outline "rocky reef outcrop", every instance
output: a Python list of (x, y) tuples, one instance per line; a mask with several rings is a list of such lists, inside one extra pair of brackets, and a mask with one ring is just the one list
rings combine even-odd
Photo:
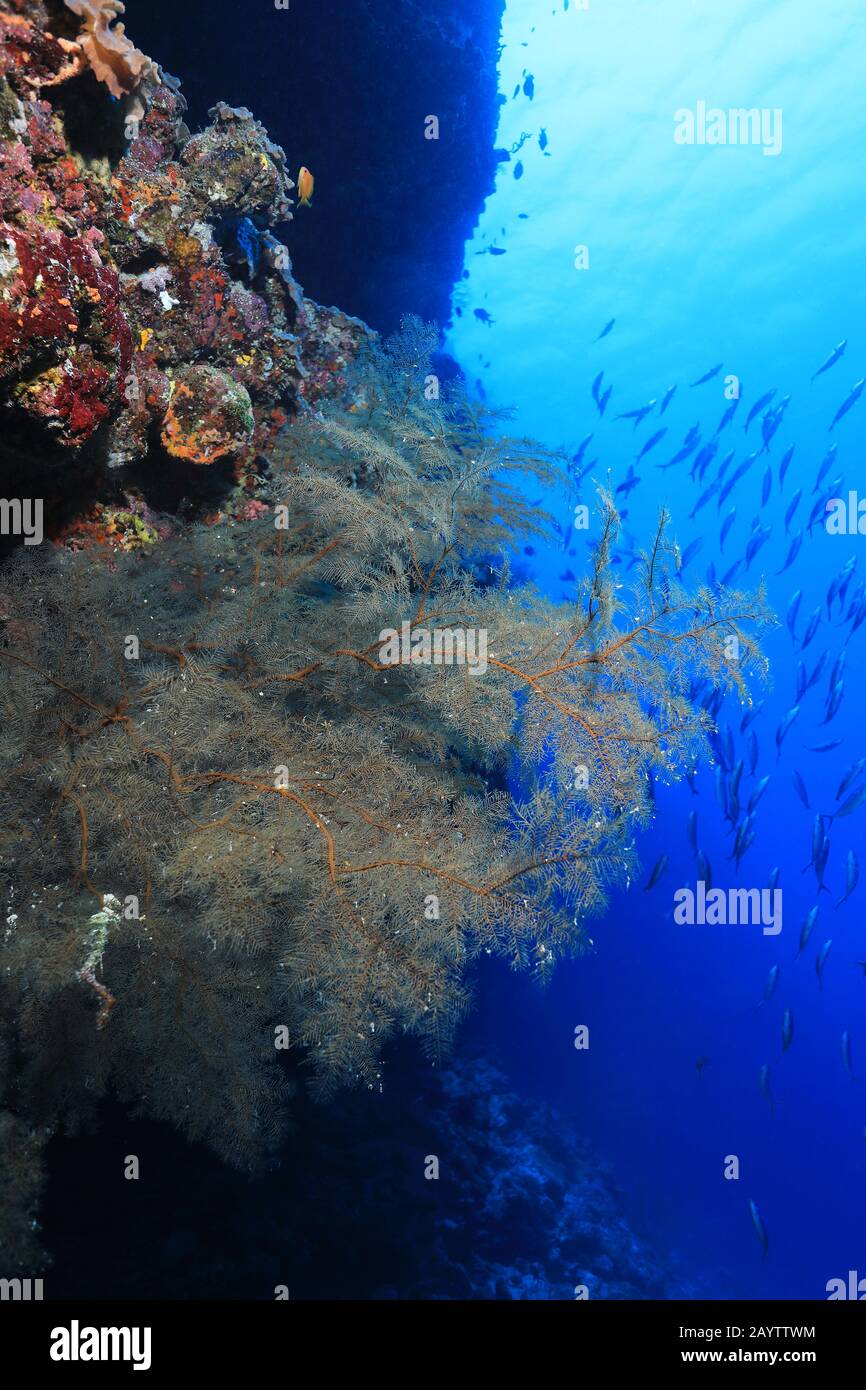
[[(623, 1198), (609, 1169), (576, 1134), (579, 1123), (548, 1106), (516, 1095), (503, 1073), (482, 1059), (449, 1059), (441, 1073), (391, 1070), (384, 1095), (344, 1095), (326, 1107), (307, 1105), (296, 1115), (297, 1127), (277, 1169), (251, 1185), (220, 1166), (200, 1146), (192, 1151), (175, 1138), (122, 1120), (117, 1141), (144, 1155), (151, 1175), (134, 1204), (109, 1180), (111, 1137), (67, 1143), (48, 1190), (46, 1229), (56, 1260), (46, 1277), (46, 1297), (101, 1296), (272, 1300), (277, 1285), (288, 1287), (290, 1299), (572, 1301), (578, 1288), (590, 1301), (711, 1298), (722, 1296), (708, 1271), (695, 1272), (640, 1233), (623, 1214)], [(86, 1256), (88, 1224), (94, 1201), (115, 1238)], [(73, 1189), (81, 1196), (73, 1211), (60, 1205), (57, 1191)]]
[[(138, 42), (183, 76), (191, 127), (204, 122), (215, 91), (247, 103), (255, 82), (255, 111), (267, 128), (317, 174), (314, 217), (298, 215), (291, 237), (293, 261), (308, 294), (327, 303), (336, 303), (386, 334), (397, 330), (405, 314), (444, 324), (450, 315), (452, 290), (463, 269), (465, 247), (505, 154), (495, 150), (500, 98), (498, 60), (504, 0), (323, 0), (277, 8), (270, 0), (244, 6), (243, 20), (208, 43), (208, 62), (201, 62), (203, 29), (212, 22), (210, 0), (184, 0), (165, 25), (165, 8), (152, 0), (128, 0), (130, 26)], [(435, 115), (439, 128), (431, 131), (429, 117)]]
[[(71, 542), (84, 536), (126, 546), (159, 534), (150, 512), (151, 496), (196, 494), (190, 471), (221, 466), (207, 498), (210, 509), (248, 507), (264, 453), (295, 414), (342, 390), (342, 371), (369, 333), (360, 321), (308, 302), (294, 278), (284, 230), (291, 221), (292, 188), (286, 155), (249, 111), (220, 104), (211, 110), (209, 127), (191, 136), (178, 83), (133, 45), (117, 18), (125, 7), (116, 0), (0, 0), (0, 457), (7, 493), (44, 496), (48, 534)], [(144, 529), (118, 525), (119, 513), (144, 517)]]

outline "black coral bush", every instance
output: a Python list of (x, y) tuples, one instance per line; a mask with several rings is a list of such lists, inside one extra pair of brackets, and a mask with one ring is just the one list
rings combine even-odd
[[(688, 771), (703, 750), (707, 715), (689, 699), (697, 681), (740, 685), (760, 665), (752, 633), (764, 620), (762, 599), (706, 589), (684, 592), (663, 517), (630, 594), (611, 576), (617, 514), (601, 495), (593, 562), (577, 602), (566, 606), (512, 583), (505, 555), (513, 538), (547, 525), (518, 487), (521, 473), (566, 488), (558, 456), (493, 432), (501, 425), (458, 391), (440, 388), (428, 361), (436, 336), (412, 323), (394, 343), (373, 349), (353, 387), (351, 408), (296, 420), (269, 466), (270, 513), (257, 523), (203, 527), (145, 557), (26, 553), (1, 575), (0, 696), (4, 733), (0, 787), (0, 864), (4, 886), (0, 996), (4, 1033), (0, 1136), (26, 1132), (29, 1142), (82, 1123), (107, 1088), (145, 1114), (167, 1119), (237, 1163), (253, 1166), (279, 1137), (285, 1105), (281, 1047), (300, 1049), (321, 1092), (348, 1081), (379, 1085), (383, 1044), (395, 1033), (417, 1033), (438, 1057), (467, 1003), (467, 969), (480, 952), (498, 953), (544, 977), (557, 956), (584, 948), (586, 919), (633, 863), (635, 827), (649, 815), (648, 771)], [(3, 1237), (0, 1264), (15, 1260), (12, 1237)]]

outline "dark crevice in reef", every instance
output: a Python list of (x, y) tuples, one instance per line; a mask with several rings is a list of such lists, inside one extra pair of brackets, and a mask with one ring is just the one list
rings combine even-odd
[[(512, 1093), (504, 1076), (481, 1058), (452, 1059), (441, 1076), (398, 1048), (392, 1050), (384, 1094), (345, 1093), (323, 1108), (297, 1098), (294, 1132), (275, 1169), (250, 1184), (225, 1167), (201, 1145), (189, 1145), (165, 1127), (131, 1121), (117, 1107), (103, 1107), (99, 1137), (65, 1140), (54, 1156), (44, 1216), (45, 1236), (56, 1257), (45, 1275), (46, 1297), (62, 1300), (78, 1297), (83, 1285), (93, 1298), (272, 1300), (277, 1286), (286, 1286), (291, 1300), (326, 1299), (572, 1299), (582, 1283), (592, 1299), (657, 1299), (713, 1297), (717, 1290), (688, 1283), (675, 1260), (649, 1245), (621, 1216), (621, 1197), (607, 1168), (576, 1138), (569, 1117)], [(122, 1174), (127, 1153), (140, 1158), (142, 1180), (129, 1182)], [(93, 1240), (93, 1212), (111, 1239)]]
[[(219, 15), (211, 0), (190, 0), (171, 8), (151, 0), (127, 0), (128, 28), (138, 44), (182, 77), (191, 130), (202, 126), (218, 94), (232, 104), (252, 106), (272, 136), (317, 175), (313, 212), (298, 209), (290, 237), (295, 271), (310, 298), (336, 305), (383, 331), (393, 331), (407, 312), (442, 323), (448, 318), (450, 292), (461, 271), (464, 245), (492, 188), (497, 164), (494, 142), (498, 115), (497, 64), (503, 0), (439, 0), (434, 7), (411, 0), (386, 4), (379, 0), (293, 0), (288, 11), (277, 11), (268, 0), (244, 6), (242, 21), (225, 24), (222, 43), (206, 39)], [(439, 116), (440, 140), (424, 139), (426, 116)]]

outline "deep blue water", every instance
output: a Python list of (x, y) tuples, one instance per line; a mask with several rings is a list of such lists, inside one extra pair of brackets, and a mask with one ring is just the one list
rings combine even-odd
[[(467, 1028), (524, 1091), (553, 1100), (615, 1165), (631, 1213), (711, 1277), (720, 1297), (825, 1299), (827, 1280), (866, 1269), (866, 978), (855, 962), (866, 957), (860, 886), (842, 907), (848, 850), (864, 858), (865, 807), (826, 826), (830, 847), (824, 894), (809, 866), (814, 815), (832, 811), (843, 772), (865, 752), (861, 707), (866, 625), (853, 630), (866, 576), (863, 536), (828, 535), (822, 515), (808, 530), (813, 505), (859, 486), (866, 397), (829, 432), (836, 411), (866, 371), (862, 258), (866, 190), (856, 171), (866, 105), (862, 74), (866, 11), (857, 1), (760, 0), (709, 6), (686, 0), (619, 0), (588, 5), (508, 0), (502, 57), (500, 146), (510, 151), (466, 256), (448, 347), (489, 401), (516, 405), (516, 429), (572, 451), (593, 430), (583, 463), (598, 459), (580, 494), (591, 505), (594, 480), (616, 488), (653, 431), (668, 432), (636, 469), (641, 481), (623, 504), (625, 531), (645, 544), (660, 505), (668, 505), (681, 549), (704, 540), (683, 576), (692, 585), (743, 561), (733, 585), (749, 589), (763, 580), (781, 623), (766, 639), (772, 683), (755, 724), (760, 760), (752, 778), (738, 702), (728, 699), (718, 719), (733, 730), (736, 758), (745, 757), (741, 818), (758, 779), (772, 776), (755, 816), (755, 841), (737, 867), (709, 765), (701, 767), (694, 786), (659, 786), (654, 824), (639, 840), (644, 873), (594, 926), (595, 955), (561, 967), (546, 996), (494, 966), (481, 973), (478, 1012)], [(763, 888), (778, 865), (783, 896), (783, 932), (765, 937), (759, 925), (679, 926), (673, 921), (673, 891), (698, 879), (685, 821), (693, 808), (716, 887)], [(775, 144), (678, 144), (675, 112), (705, 108), (765, 110)], [(762, 444), (762, 410), (745, 433), (746, 416), (762, 394), (776, 388), (769, 410), (791, 395), (775, 436), (718, 510), (716, 496), (691, 520), (688, 515), (732, 448), (726, 479)], [(580, 577), (587, 553), (587, 535), (525, 558), (528, 575), (550, 594), (569, 598), (566, 567)], [(741, 401), (700, 484), (689, 477), (696, 455), (665, 471), (693, 424), (707, 443), (729, 403), (732, 376), (740, 381)], [(827, 661), (776, 757), (775, 730), (796, 699), (797, 663), (811, 675), (824, 652)], [(839, 711), (824, 725), (830, 670), (840, 653), (846, 658)], [(825, 604), (829, 585), (849, 561), (855, 566), (842, 603)], [(820, 915), (804, 953), (796, 959), (801, 922), (817, 901)], [(613, 394), (601, 419), (590, 386), (600, 371)], [(770, 1240), (766, 1259), (750, 1220), (749, 1200), (759, 1207)], [(770, 534), (746, 570), (745, 547), (756, 525)], [(613, 419), (654, 399), (659, 403), (641, 425)], [(670, 866), (651, 892), (643, 891), (650, 868), (666, 852)], [(796, 589), (803, 595), (793, 640), (783, 618)], [(843, 338), (847, 350), (814, 384), (810, 377)], [(772, 965), (782, 967), (774, 997), (757, 1009)], [(784, 1008), (792, 1011), (795, 1038), (783, 1055), (781, 1028)], [(572, 1035), (578, 1023), (590, 1025), (590, 1050), (576, 1052)], [(820, 606), (820, 624), (805, 652), (800, 647), (808, 618)], [(833, 940), (819, 990), (815, 958), (826, 940)], [(737, 516), (720, 554), (720, 524), (733, 505)], [(818, 469), (834, 441), (838, 452), (816, 491)], [(849, 1032), (855, 1080), (844, 1066), (841, 1038)], [(739, 1157), (740, 1179), (724, 1180), (726, 1155)], [(794, 564), (779, 575), (800, 528), (803, 542)], [(794, 793), (794, 769), (804, 778), (810, 809)], [(803, 494), (786, 536), (785, 513), (798, 488)], [(758, 1086), (767, 1063), (774, 1111)], [(719, 362), (723, 370), (704, 385), (690, 385)], [(565, 521), (564, 499), (548, 496), (547, 504)], [(821, 754), (806, 749), (833, 740), (841, 746)], [(783, 485), (779, 463), (796, 446)], [(678, 387), (661, 419), (664, 391)]]

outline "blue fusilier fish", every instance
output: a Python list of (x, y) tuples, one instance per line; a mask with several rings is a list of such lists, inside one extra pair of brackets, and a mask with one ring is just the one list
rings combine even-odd
[(745, 475), (749, 470), (753, 462), (756, 455), (751, 455), (740, 465), (725, 483), (719, 495), (718, 508), (719, 510), (736, 485)]
[(762, 480), (761, 507), (764, 507), (769, 499), (772, 488), (772, 470), (770, 466), (767, 466)]
[(789, 1048), (793, 1040), (794, 1030), (793, 1018), (790, 1008), (784, 1010), (782, 1021), (782, 1046), (783, 1052)]
[(810, 382), (813, 382), (838, 362), (843, 355), (847, 345), (847, 340), (841, 340), (832, 351), (812, 377)]
[(667, 868), (668, 862), (668, 854), (662, 854), (653, 867), (649, 878), (645, 886), (645, 891), (652, 889), (659, 880)]
[(695, 456), (690, 474), (693, 481), (703, 482), (704, 476), (710, 464), (713, 460), (718, 450), (718, 442), (713, 440), (703, 447)]
[(657, 465), (657, 467), (663, 470), (672, 467), (688, 458), (695, 450), (698, 446), (700, 441), (700, 436), (698, 435), (692, 440), (687, 436), (681, 448), (675, 456), (666, 464)]
[(750, 1199), (749, 1205), (752, 1222), (754, 1229), (762, 1247), (764, 1257), (766, 1257), (768, 1250), (768, 1236), (759, 1210), (754, 1200)]
[(788, 533), (790, 523), (796, 511), (802, 496), (802, 489), (797, 489), (793, 497), (786, 510), (785, 517), (785, 532)]
[(720, 362), (711, 368), (701, 377), (691, 384), (691, 387), (696, 387), (706, 383), (715, 378), (722, 371), (723, 363)]
[(843, 739), (835, 739), (819, 745), (807, 746), (809, 752), (824, 753), (832, 751), (841, 746)]
[(826, 497), (840, 497), (844, 480), (840, 477), (828, 484), (825, 495), (819, 496), (813, 507), (806, 524), (810, 537), (815, 526), (824, 522), (827, 509)]
[(792, 444), (786, 452), (781, 461), (779, 473), (779, 480), (780, 488), (783, 487), (786, 475), (796, 448)]
[[(828, 619), (831, 615), (833, 603), (839, 598), (840, 608), (844, 608), (844, 598), (853, 576), (853, 566), (850, 561), (838, 575), (834, 576), (829, 584), (825, 601), (827, 607)], [(856, 564), (856, 557), (851, 557), (852, 561)]]
[[(805, 690), (807, 691), (817, 684), (821, 676), (826, 665), (827, 657), (826, 649), (821, 655), (818, 660), (813, 671), (806, 682)], [(833, 681), (830, 687), (832, 690)]]
[(641, 461), (651, 450), (657, 446), (667, 433), (667, 427), (663, 427), (655, 432), (648, 438), (639, 454), (636, 457), (635, 463)]
[(821, 609), (819, 605), (813, 611), (808, 620), (801, 644), (801, 651), (805, 650), (814, 638), (821, 620)]
[(750, 731), (749, 742), (749, 757), (750, 775), (754, 776), (759, 760), (759, 747), (756, 733), (754, 729)]
[(830, 468), (833, 464), (838, 450), (838, 443), (834, 442), (821, 462), (815, 484), (812, 490), (813, 495), (818, 491), (823, 480), (826, 476)]
[(630, 465), (625, 480), (615, 488), (615, 496), (624, 493), (627, 497), (641, 481), (640, 477), (635, 472), (634, 465)]
[(763, 546), (770, 539), (771, 533), (769, 528), (757, 526), (753, 531), (746, 545), (746, 569), (748, 570), (752, 562)]
[(866, 767), (866, 756), (859, 759), (851, 765), (844, 775), (835, 795), (835, 799), (838, 800), (844, 795), (858, 778)]
[(857, 631), (859, 627), (866, 618), (866, 597), (858, 599), (856, 605), (851, 605), (854, 610), (852, 617), (852, 634)]
[(797, 664), (797, 670), (795, 686), (795, 703), (800, 703), (808, 687), (808, 679), (805, 664), (801, 659)]
[(777, 750), (777, 761), (779, 760), (784, 739), (800, 712), (800, 705), (794, 705), (785, 715), (776, 729), (775, 739)]
[(693, 519), (696, 515), (716, 493), (720, 485), (716, 479), (701, 495), (690, 514), (688, 519)]
[[(823, 818), (819, 814), (816, 818), (816, 825), (813, 829), (812, 852), (812, 857), (809, 865), (805, 866), (803, 873), (813, 866), (817, 880), (818, 892), (830, 892), (824, 882), (824, 875), (829, 857), (830, 841), (823, 827)], [(820, 823), (817, 841), (816, 838), (816, 830)]]
[(635, 430), (642, 421), (654, 408), (657, 402), (654, 397), (648, 404), (640, 408), (627, 412), (619, 414), (615, 419), (617, 421), (625, 419), (631, 419), (635, 422), (633, 427)]
[(663, 415), (666, 411), (677, 389), (677, 385), (672, 385), (667, 388), (663, 397), (660, 409), (660, 415)]
[(676, 556), (676, 567), (678, 572), (682, 572), (703, 546), (704, 542), (704, 537), (698, 537), (690, 543), (681, 554), (677, 547)]
[(802, 598), (802, 590), (797, 590), (790, 600), (786, 614), (786, 624), (792, 639), (796, 640), (796, 634), (795, 629), (797, 616)]
[(823, 973), (828, 955), (832, 946), (832, 938), (824, 942), (819, 951), (815, 964), (816, 973), (818, 980), (819, 989), (823, 988)]
[(751, 815), (766, 791), (771, 779), (769, 775), (765, 775), (756, 786), (750, 797), (747, 809), (749, 814)]
[(844, 607), (845, 600), (847, 596), (847, 592), (854, 575), (856, 569), (857, 559), (856, 555), (852, 555), (843, 567), (840, 573), (839, 598), (841, 607)]
[(735, 521), (737, 512), (734, 506), (726, 516), (722, 524), (720, 535), (720, 551), (723, 551), (725, 541)]
[(761, 426), (763, 445), (762, 453), (769, 453), (771, 443), (782, 422), (784, 413), (784, 404), (780, 404), (776, 409), (770, 411), (763, 417)]
[(601, 388), (603, 383), (604, 375), (604, 369), (596, 376), (591, 387), (591, 393), (595, 401), (597, 406), (599, 405)]
[(857, 1079), (853, 1072), (852, 1059), (852, 1050), (850, 1034), (847, 1029), (842, 1033), (841, 1046), (843, 1063), (847, 1072), (851, 1079), (856, 1081)]
[(776, 572), (777, 577), (786, 572), (796, 560), (804, 540), (804, 533), (802, 527), (794, 537), (789, 547), (788, 553), (784, 564), (780, 570)]
[(862, 806), (866, 800), (866, 784), (850, 794), (838, 809), (834, 812), (828, 813), (826, 818), (831, 822), (837, 818), (844, 817), (851, 814)]
[(780, 879), (780, 869), (777, 865), (771, 871), (768, 882), (768, 886), (770, 893), (774, 892), (779, 885)]
[(715, 771), (715, 790), (716, 798), (723, 815), (727, 819), (731, 819), (730, 812), (728, 794), (728, 785), (726, 781), (722, 765), (717, 765)]
[(798, 959), (805, 949), (811, 936), (818, 917), (819, 908), (815, 904), (806, 915), (802, 924), (799, 939), (798, 951), (795, 959)]
[(767, 1101), (770, 1107), (771, 1113), (774, 1113), (775, 1108), (775, 1104), (770, 1091), (770, 1068), (768, 1064), (764, 1064), (760, 1069), (759, 1078), (759, 1086), (761, 1093)]
[(593, 431), (584, 438), (579, 446), (577, 452), (572, 456), (572, 461), (575, 465), (580, 466), (587, 448), (594, 436)]
[(770, 403), (777, 394), (777, 389), (775, 388), (762, 395), (755, 403), (749, 414), (743, 431), (747, 433), (752, 422)]
[(745, 712), (741, 718), (740, 727), (740, 733), (744, 734), (754, 721), (759, 717), (761, 712), (764, 707), (765, 701), (761, 700)]
[(603, 417), (611, 396), (613, 388), (609, 386), (598, 402), (598, 407), (599, 415)]
[(848, 850), (848, 857), (845, 861), (845, 892), (837, 903), (837, 908), (841, 908), (843, 902), (847, 902), (860, 880), (860, 867), (858, 858), (852, 848)]
[(697, 861), (698, 880), (705, 883), (707, 891), (711, 890), (712, 884), (712, 873), (711, 864), (704, 851), (699, 849), (696, 857)]
[(756, 837), (753, 827), (754, 819), (751, 814), (747, 814), (741, 824), (737, 827), (733, 851), (730, 857), (735, 860), (736, 867), (739, 868), (740, 862), (754, 842)]
[(810, 809), (810, 805), (807, 788), (799, 772), (796, 769), (792, 771), (792, 780), (798, 796), (806, 809)]
[(844, 680), (840, 679), (830, 692), (828, 696), (825, 711), (825, 716), (822, 722), (823, 725), (830, 723), (838, 711), (842, 701), (844, 692)]
[[(780, 975), (780, 965), (774, 964), (770, 970), (765, 987), (762, 1000), (758, 1007), (760, 1007), (769, 1002), (774, 993), (777, 986)], [(769, 1074), (769, 1067), (766, 1072)]]
[(610, 334), (616, 322), (615, 317), (608, 322), (594, 341), (597, 343)]
[(863, 390), (866, 385), (866, 378), (862, 378), (853, 386), (847, 397), (837, 411), (831, 424), (828, 432), (833, 430), (835, 426), (852, 408), (861, 397)]
[(728, 407), (723, 414), (717, 427), (715, 433), (715, 437), (719, 436), (731, 422), (735, 414), (740, 402), (740, 397), (737, 397)]

